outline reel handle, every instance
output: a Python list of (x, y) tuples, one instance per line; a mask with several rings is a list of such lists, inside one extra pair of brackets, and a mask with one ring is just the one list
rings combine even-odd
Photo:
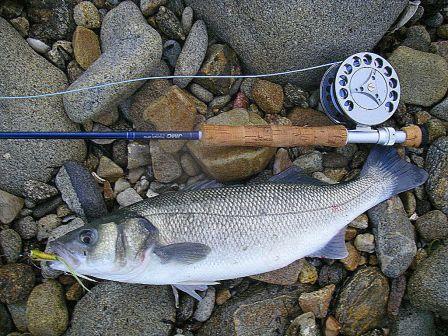
[(381, 130), (353, 131), (347, 129), (341, 125), (318, 127), (305, 127), (278, 125), (231, 126), (225, 125), (202, 124), (201, 129), (202, 135), (201, 139), (206, 145), (225, 146), (273, 147), (317, 146), (338, 147), (342, 147), (349, 143), (366, 143), (388, 145), (392, 145), (398, 143), (403, 146), (418, 147), (421, 145), (424, 137), (422, 130), (419, 126), (413, 125), (405, 127), (400, 131), (391, 130), (393, 134), (389, 138), (388, 133)]
[(342, 147), (347, 144), (347, 140), (348, 130), (343, 126), (305, 127), (278, 125), (233, 126), (205, 124), (201, 126), (202, 135), (202, 139), (207, 145), (228, 146), (272, 147), (316, 146)]

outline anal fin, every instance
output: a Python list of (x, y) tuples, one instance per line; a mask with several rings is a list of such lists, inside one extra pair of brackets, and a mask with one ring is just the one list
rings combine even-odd
[(207, 290), (207, 285), (202, 285), (200, 284), (194, 285), (174, 284), (173, 283), (172, 287), (184, 292), (191, 296), (199, 301), (202, 301), (202, 297), (195, 291), (200, 291), (202, 292)]
[(345, 243), (345, 233), (346, 227), (339, 231), (337, 235), (332, 238), (324, 247), (317, 251), (311, 254), (307, 256), (311, 257), (317, 257), (331, 259), (342, 259), (348, 256), (348, 252)]

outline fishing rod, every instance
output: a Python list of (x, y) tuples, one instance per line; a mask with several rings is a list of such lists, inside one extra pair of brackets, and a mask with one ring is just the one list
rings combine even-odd
[(401, 144), (405, 146), (418, 147), (427, 140), (427, 131), (422, 127), (411, 125), (399, 130), (389, 127), (372, 128), (390, 119), (398, 107), (400, 96), (400, 83), (397, 73), (389, 62), (379, 55), (368, 52), (353, 54), (342, 62), (333, 63), (323, 76), (320, 86), (320, 99), (323, 111), (337, 125), (318, 127), (304, 127), (279, 125), (234, 126), (203, 124), (199, 130), (187, 132), (182, 131), (120, 132), (0, 132), (0, 139), (117, 139), (140, 140), (156, 139), (161, 140), (199, 140), (208, 145), (225, 146), (275, 147), (318, 146), (340, 147), (354, 143), (388, 145)]

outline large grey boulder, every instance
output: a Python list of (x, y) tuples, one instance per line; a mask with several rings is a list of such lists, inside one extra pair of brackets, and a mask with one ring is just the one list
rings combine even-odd
[[(38, 140), (0, 140), (0, 188), (17, 195), (22, 193), (24, 182), (31, 179), (46, 182), (50, 179), (54, 167), (61, 166), (66, 160), (83, 161), (86, 150), (84, 141)], [(47, 92), (53, 92), (65, 89), (67, 82), (67, 78), (63, 72), (32, 50), (18, 32), (4, 19), (0, 17), (0, 95), (32, 95)], [(0, 100), (0, 131), (79, 131), (78, 126), (69, 119), (65, 113), (61, 96), (19, 100)]]
[[(344, 59), (353, 53), (370, 50), (382, 37), (407, 4), (408, 0), (368, 0), (362, 1), (344, 0), (338, 1), (316, 0), (248, 0), (244, 1), (226, 0), (219, 1), (199, 0), (186, 0), (187, 5), (193, 7), (195, 15), (204, 20), (212, 31), (235, 50), (242, 60), (247, 72), (252, 73), (263, 73), (302, 68)], [(308, 87), (317, 85), (324, 71), (313, 71), (302, 74), (296, 74), (290, 77), (286, 76), (273, 77), (272, 80), (289, 81)]]
[[(160, 64), (162, 53), (162, 41), (159, 33), (148, 24), (137, 6), (132, 1), (124, 1), (115, 8), (108, 12), (103, 21), (101, 35), (102, 54), (68, 89), (77, 89), (104, 83), (149, 76)], [(139, 87), (143, 85), (144, 81), (130, 83), (104, 87), (64, 95), (64, 103), (68, 116), (76, 122), (83, 122), (109, 112), (115, 108), (125, 99), (134, 93)]]

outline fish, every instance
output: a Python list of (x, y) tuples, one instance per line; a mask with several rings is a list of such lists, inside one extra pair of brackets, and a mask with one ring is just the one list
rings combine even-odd
[[(346, 226), (355, 218), (369, 209), (393, 196), (421, 185), (427, 180), (428, 174), (422, 169), (400, 158), (395, 149), (377, 146), (372, 149), (358, 178), (348, 182), (328, 184), (308, 176), (298, 167), (292, 167), (264, 182), (256, 184), (224, 186), (215, 181), (205, 181), (179, 192), (167, 193), (141, 201), (93, 221), (50, 242), (49, 248), (69, 263), (78, 274), (121, 282), (160, 285), (170, 285), (200, 299), (196, 290), (201, 290), (222, 280), (238, 278), (272, 271), (286, 266), (303, 257), (314, 257), (341, 259), (348, 255), (344, 238)], [(66, 271), (66, 266), (59, 261), (50, 261), (50, 268)]]

